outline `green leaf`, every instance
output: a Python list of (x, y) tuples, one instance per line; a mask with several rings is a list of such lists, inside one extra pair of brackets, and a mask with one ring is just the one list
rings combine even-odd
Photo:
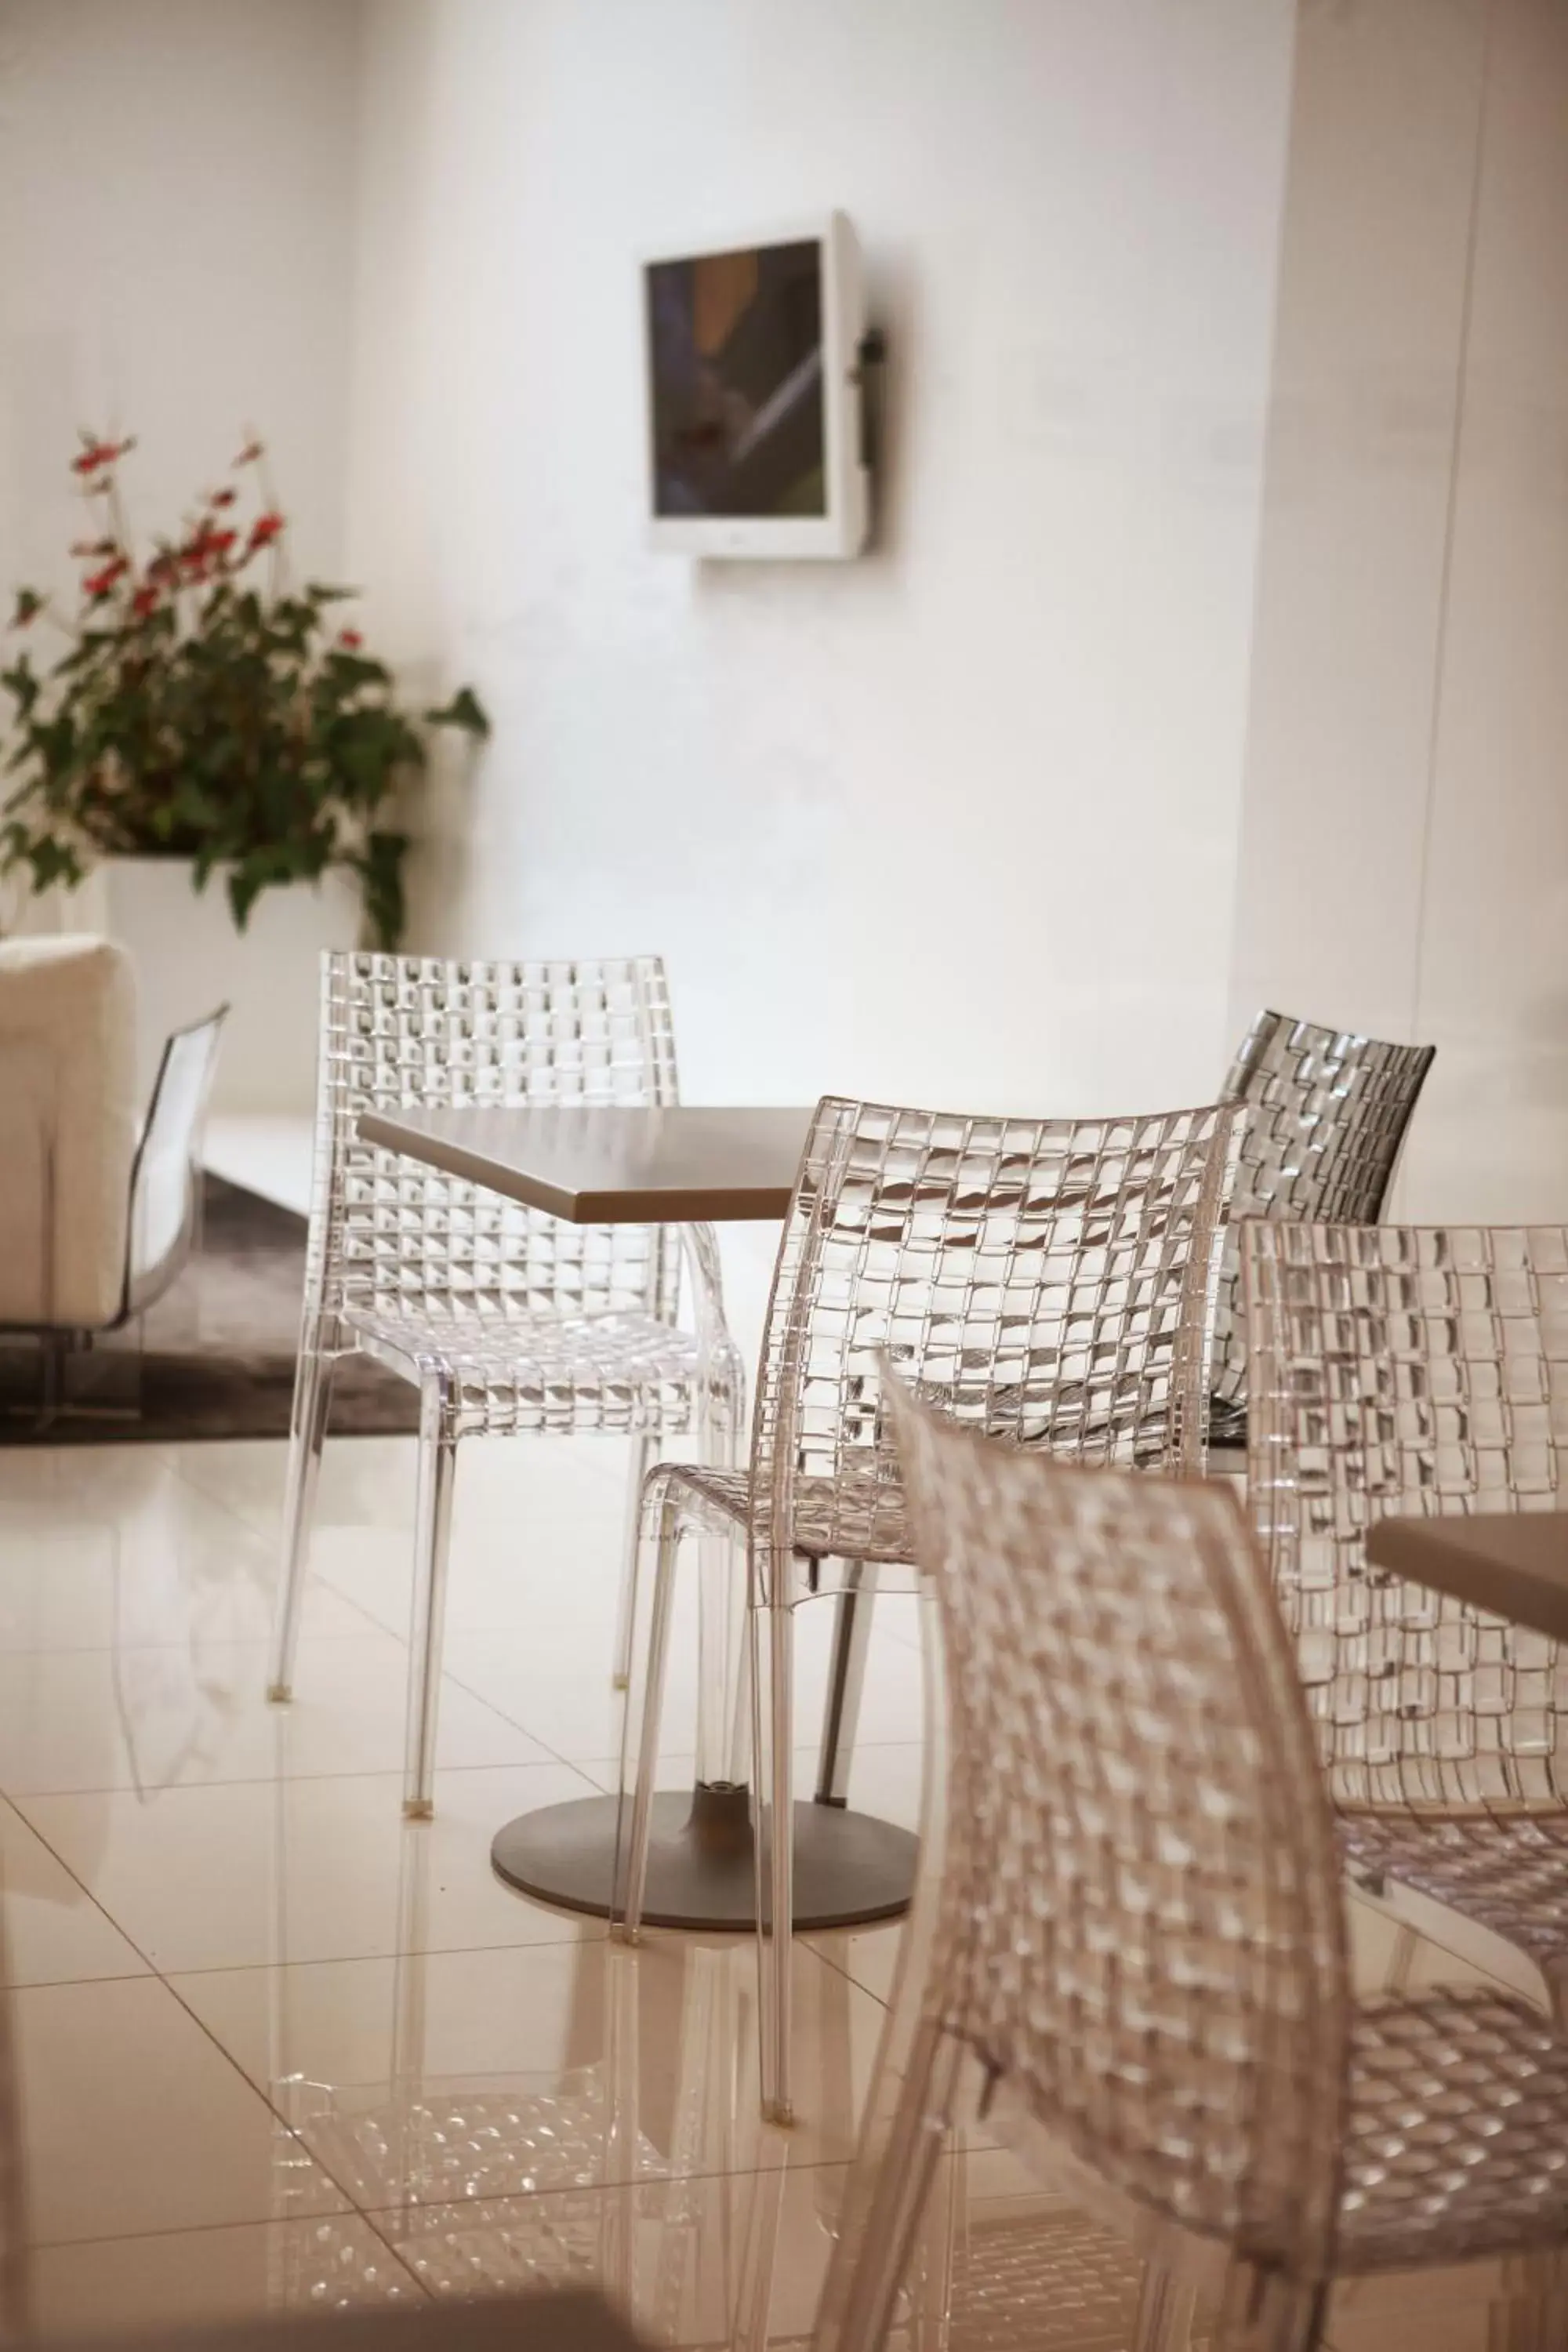
[(246, 929), (249, 914), (265, 883), (265, 877), (257, 870), (254, 861), (247, 860), (234, 866), (227, 876), (226, 890), (231, 912), (237, 929), (243, 933)]
[(371, 830), (360, 852), (343, 860), (360, 874), (366, 914), (377, 947), (389, 952), (397, 947), (405, 923), (405, 903), (402, 868), (410, 843), (407, 835), (387, 830)]
[(45, 598), (29, 588), (22, 587), (16, 592), (16, 601), (11, 624), (12, 628), (25, 627), (43, 608)]
[(455, 726), (480, 740), (487, 740), (491, 731), (489, 717), (471, 688), (464, 687), (458, 690), (445, 706), (426, 709), (424, 715), (427, 724), (437, 726)]
[(41, 690), (40, 682), (31, 669), (26, 655), (21, 655), (11, 667), (0, 673), (0, 683), (11, 696), (16, 706), (16, 716), (19, 720), (25, 720), (33, 709)]
[(390, 671), (380, 661), (348, 650), (334, 648), (326, 656), (325, 672), (344, 692), (355, 692), (368, 686), (389, 687), (392, 683)]

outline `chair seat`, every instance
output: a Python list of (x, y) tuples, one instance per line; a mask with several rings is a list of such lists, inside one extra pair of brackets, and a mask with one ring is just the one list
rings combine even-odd
[(695, 1335), (643, 1314), (400, 1314), (384, 1308), (348, 1307), (342, 1318), (366, 1353), (411, 1381), (442, 1374), (454, 1383), (459, 1430), (471, 1433), (480, 1428), (495, 1433), (596, 1431), (682, 1434), (698, 1424), (702, 1362)]
[[(793, 1483), (795, 1552), (809, 1557), (853, 1559), (889, 1564), (910, 1564), (914, 1557), (901, 1487), (892, 1482), (885, 1461), (879, 1474), (840, 1478), (800, 1477)], [(667, 1486), (679, 1492), (684, 1523), (721, 1532), (738, 1526), (763, 1536), (767, 1532), (768, 1499), (756, 1497), (749, 1471), (673, 1464), (654, 1474)]]
[(1358, 1868), (1396, 1879), (1494, 1931), (1524, 1950), (1546, 1970), (1568, 1966), (1568, 1815), (1565, 1811), (1519, 1816), (1424, 1819), (1405, 1813), (1342, 1815), (1338, 1825), (1344, 1850)]
[(1350, 2271), (1466, 2258), (1563, 2238), (1568, 2231), (1568, 2045), (1557, 2041), (1548, 2021), (1521, 2000), (1479, 1987), (1366, 2003), (1353, 2019), (1339, 2267)]

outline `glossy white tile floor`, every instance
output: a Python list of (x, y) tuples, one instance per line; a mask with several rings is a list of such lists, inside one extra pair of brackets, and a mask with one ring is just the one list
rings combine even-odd
[[(38, 2327), (47, 2334), (599, 2276), (656, 2343), (784, 2342), (807, 2335), (893, 1969), (897, 1930), (812, 1939), (797, 1947), (799, 2125), (786, 2136), (756, 2120), (753, 1963), (750, 1943), (657, 1936), (635, 1951), (503, 1888), (489, 1871), (489, 1837), (512, 1813), (613, 1783), (619, 1712), (607, 1683), (625, 1462), (610, 1442), (468, 1446), (459, 1481), (436, 1820), (402, 1822), (400, 1765), (411, 1443), (362, 1439), (331, 1447), (293, 1707), (271, 1710), (261, 1697), (281, 1445), (0, 1451), (0, 1862), (20, 2056)], [(1137, 2272), (1126, 2252), (979, 2137), (951, 2178), (960, 2285), (994, 2254), (1049, 2261), (1057, 2290), (1029, 2341), (1083, 2352), (1124, 2343)], [(912, 1602), (879, 1603), (852, 1796), (868, 1809), (913, 1823), (919, 1790), (920, 1662)], [(1344, 2292), (1329, 2323), (1337, 2352), (1482, 2352), (1497, 2281), (1475, 2270)], [(1360, 1906), (1355, 1923), (1367, 1979), (1453, 1980), (1490, 1970), (1532, 1991), (1530, 1970), (1442, 1913)], [(670, 1780), (689, 1769), (690, 1625), (677, 1630), (667, 1736)], [(821, 1699), (828, 1612), (802, 1614), (802, 1724)]]

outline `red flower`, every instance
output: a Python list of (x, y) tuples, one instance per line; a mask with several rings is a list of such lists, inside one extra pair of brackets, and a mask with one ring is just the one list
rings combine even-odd
[(99, 572), (86, 577), (83, 582), (84, 593), (96, 599), (106, 595), (130, 568), (128, 559), (122, 556), (118, 556)]
[(118, 443), (89, 440), (83, 449), (72, 462), (72, 469), (80, 476), (91, 475), (102, 467), (113, 464), (135, 445), (130, 438)]
[(347, 627), (339, 632), (337, 643), (345, 649), (355, 650), (361, 647), (363, 642), (362, 635), (359, 631), (351, 627)]
[(155, 609), (159, 602), (159, 595), (156, 586), (149, 584), (138, 589), (132, 601), (132, 611), (137, 618), (144, 618)]
[(178, 562), (184, 568), (188, 578), (199, 580), (206, 576), (209, 566), (221, 562), (234, 546), (237, 536), (235, 530), (215, 530), (205, 522), (178, 551)]
[(223, 508), (231, 505), (235, 500), (236, 493), (232, 488), (224, 488), (211, 493), (208, 503), (215, 508)]
[(284, 517), (279, 511), (271, 510), (260, 516), (252, 527), (249, 536), (250, 548), (258, 548), (270, 543), (279, 535), (284, 527)]

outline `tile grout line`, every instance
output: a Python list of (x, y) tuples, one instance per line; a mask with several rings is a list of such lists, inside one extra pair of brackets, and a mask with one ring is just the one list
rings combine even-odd
[[(95, 1798), (152, 1797), (163, 1798), (211, 1790), (260, 1787), (286, 1788), (346, 1780), (401, 1780), (401, 1767), (357, 1768), (334, 1772), (251, 1774), (225, 1779), (131, 1782), (109, 1786), (0, 1790), (0, 1798), (20, 1812), (25, 1804)], [(520, 1772), (566, 1769), (585, 1781), (590, 1794), (600, 1795), (606, 1793), (577, 1766), (550, 1751), (544, 1758), (465, 1765), (439, 1764), (437, 1771), (443, 1775), (490, 1772)], [(522, 1733), (522, 1727), (501, 1717), (508, 1729)]]
[[(308, 2147), (268, 2099), (262, 2095), (243, 2069), (183, 1999), (165, 1973), (157, 1968), (149, 1956), (136, 1941), (84, 1887), (95, 1906), (145, 1964), (145, 1973), (108, 1979), (67, 1979), (47, 1985), (8, 1988), (13, 2001), (24, 1999), (28, 1992), (64, 1990), (80, 1986), (90, 1987), (106, 1982), (145, 1984), (150, 1982), (157, 1984), (198, 2029), (222, 2058), (226, 2065), (237, 2074), (249, 2095), (258, 2099), (268, 2113), (279, 2124), (307, 2160), (321, 2171), (340, 2196), (347, 2198), (351, 2210), (358, 2214), (359, 2208), (348, 2191), (328, 2167)], [(85, 2242), (73, 2240), (45, 2240), (29, 2242), (38, 2247)], [(54, 1854), (55, 1859), (75, 1881), (76, 1875), (59, 1855)], [(197, 2226), (234, 2227), (254, 2225), (240, 2222)], [(121, 2234), (140, 2237), (171, 2232), (134, 2232)], [(272, 2221), (276, 2216), (263, 2216), (262, 2221)], [(53, 1847), (47, 1849), (53, 1854)]]
[[(128, 1978), (115, 1978), (106, 1981), (143, 1983), (151, 1980), (159, 1984), (177, 2006), (198, 2028), (244, 2084), (252, 2096), (261, 2097), (248, 2076), (190, 2008), (189, 2004), (181, 1999), (179, 1992), (164, 1972), (158, 1969), (149, 1955), (135, 1939), (92, 1895), (89, 1889), (83, 1887), (83, 1892), (115, 1930), (143, 1962), (147, 1973)], [(30, 1822), (26, 1824), (40, 1841), (76, 1884), (81, 1885), (76, 1874)], [(318, 2167), (330, 2180), (340, 2195), (348, 2196), (348, 2192), (325, 2164)], [(319, 2163), (314, 2155), (289, 2129), (289, 2137), (311, 2163)], [(63, 1980), (67, 1983), (89, 1984), (106, 1979), (81, 1979)], [(277, 2111), (272, 2106), (270, 2102), (262, 2097), (261, 2103), (269, 2114), (276, 2116)], [(3, 1801), (26, 1822), (26, 1819), (6, 1797)], [(44, 1990), (47, 1988), (13, 1988), (13, 1995), (31, 1990)], [(358, 2209), (351, 2197), (349, 2200), (351, 2209), (357, 2212)], [(286, 2119), (279, 2117), (279, 2121), (288, 2129)]]
[(380, 2245), (387, 2249), (414, 2288), (428, 2300), (430, 2292), (404, 2261), (384, 2231), (374, 2227), (370, 2216), (352, 2207), (347, 2210), (333, 2213), (272, 2215), (258, 2221), (195, 2222), (148, 2231), (110, 2232), (86, 2238), (51, 2238), (28, 2242), (27, 2253), (68, 2253), (96, 2247), (137, 2245), (161, 2240), (219, 2234), (235, 2231), (267, 2230), (296, 2223), (306, 2226), (314, 2221), (364, 2221)]
[(595, 1944), (609, 1940), (607, 1935), (563, 1934), (518, 1943), (474, 1944), (390, 1949), (292, 1958), (237, 1961), (172, 1967), (162, 1972), (166, 1981), (186, 1978), (227, 1977), (274, 1970), (339, 1968), (395, 1963), (400, 1960), (441, 1959), (480, 1955), (559, 1949), (564, 1945)]
[(157, 1980), (257, 2100), (294, 2147), (323, 2175), (339, 2195), (346, 2199), (350, 2211), (361, 2216), (359, 2202), (329, 2165), (304, 2140), (266, 2092), (262, 2091), (241, 2064), (184, 1999), (170, 1978), (160, 1973)]
[[(143, 1963), (143, 1971), (128, 1977), (91, 1978), (66, 1978), (49, 1982), (76, 1983), (140, 1981), (143, 1973), (158, 1974), (150, 1958), (38, 1828), (5, 1792), (0, 1792), (0, 1802), (43, 1847), (100, 1917)], [(12, 1994), (38, 1988), (7, 1985)]]

